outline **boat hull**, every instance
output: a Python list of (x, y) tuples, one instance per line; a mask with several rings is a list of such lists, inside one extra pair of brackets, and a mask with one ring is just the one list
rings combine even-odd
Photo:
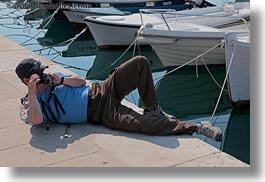
[(90, 22), (87, 22), (87, 24), (95, 40), (97, 45), (100, 47), (108, 46), (129, 45), (134, 41), (136, 37), (134, 36), (128, 36), (128, 34), (132, 35), (136, 35), (137, 31), (140, 27), (141, 26), (137, 26), (131, 27), (133, 26), (128, 27), (124, 26), (115, 26), (102, 24)]
[[(153, 48), (159, 57), (161, 61), (165, 67), (169, 67), (182, 65), (190, 61), (219, 43), (220, 43), (221, 39), (181, 39), (174, 42), (170, 43), (161, 44), (151, 43), (152, 48)], [(204, 60), (206, 64), (225, 64), (225, 49), (220, 47), (218, 47), (213, 50), (207, 54), (203, 56), (203, 60)], [(198, 61), (194, 61), (188, 64), (189, 65), (204, 65), (201, 58), (200, 58), (196, 60)]]
[(86, 23), (82, 20), (87, 16), (91, 16), (91, 14), (87, 13), (78, 12), (65, 10), (64, 12), (63, 10), (63, 12), (67, 18), (70, 22), (75, 23), (83, 24)]
[[(241, 44), (235, 41), (237, 39), (236, 34), (237, 33), (231, 33), (226, 35), (226, 62), (227, 70), (231, 61), (232, 61), (231, 66), (229, 72), (228, 82), (229, 88), (229, 93), (232, 104), (235, 107), (248, 107), (250, 103), (250, 47), (249, 43)], [(234, 50), (235, 47), (235, 52)]]
[(90, 16), (97, 17), (101, 16), (118, 15), (125, 15), (125, 13), (114, 8), (87, 8), (89, 9), (84, 9), (76, 10), (72, 9), (64, 10), (63, 12), (69, 21), (73, 23), (86, 24), (86, 23), (84, 20), (85, 17)]
[[(236, 3), (234, 9), (225, 11), (223, 7), (214, 7), (190, 10), (178, 11), (180, 12), (176, 14), (183, 14), (179, 15), (176, 22), (176, 15), (175, 18), (170, 17), (169, 19), (166, 18), (168, 23), (171, 22), (175, 22), (192, 23), (214, 27), (223, 28), (227, 26), (231, 26), (239, 21), (243, 24), (242, 20), (239, 20), (239, 18), (244, 18), (249, 19), (250, 13), (249, 6), (248, 2), (242, 5)], [(97, 25), (98, 26), (93, 29), (97, 29), (96, 36), (92, 33), (97, 43), (101, 42), (99, 46), (103, 46), (105, 45), (109, 46), (126, 45), (130, 45), (135, 38), (135, 30), (137, 24), (138, 28), (141, 26), (141, 18), (136, 16), (132, 19), (128, 18), (125, 15), (125, 20), (96, 20), (92, 23), (88, 24), (91, 30), (96, 24), (101, 24), (101, 26)], [(150, 16), (143, 16), (142, 18), (144, 22), (144, 26), (147, 23), (154, 25), (158, 24), (162, 19), (155, 21), (149, 21)], [(114, 36), (110, 36), (106, 35), (106, 29), (110, 30), (107, 32), (115, 31)], [(103, 42), (96, 39), (99, 37), (105, 37)], [(189, 14), (194, 14), (194, 15), (198, 14), (201, 16), (192, 16)], [(148, 44), (142, 42), (139, 44)], [(122, 35), (122, 37), (119, 36)]]

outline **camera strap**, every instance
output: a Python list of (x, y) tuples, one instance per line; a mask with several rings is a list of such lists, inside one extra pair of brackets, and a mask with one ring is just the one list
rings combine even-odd
[[(44, 115), (46, 116), (47, 120), (51, 122), (52, 123), (56, 124), (60, 123), (58, 121), (60, 117), (60, 113), (59, 108), (63, 114), (67, 114), (66, 113), (63, 107), (55, 93), (55, 88), (56, 86), (53, 82), (50, 87), (50, 89), (47, 101), (45, 103), (40, 96), (39, 100), (42, 108), (42, 110)], [(50, 105), (50, 102), (53, 97), (54, 99), (54, 107), (57, 113), (58, 117), (57, 119)], [(51, 119), (49, 116), (50, 113)]]

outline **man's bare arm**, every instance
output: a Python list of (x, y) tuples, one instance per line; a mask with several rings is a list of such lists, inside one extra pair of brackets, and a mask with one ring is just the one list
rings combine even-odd
[[(86, 83), (85, 79), (81, 78), (80, 76), (74, 75), (75, 76), (65, 77), (63, 78), (63, 82), (62, 84), (72, 87), (76, 87), (85, 85)], [(53, 72), (52, 76), (54, 80), (55, 85), (56, 84), (60, 84), (62, 79), (62, 77), (60, 77), (54, 73)]]
[(38, 102), (36, 94), (37, 85), (36, 83), (40, 80), (38, 75), (34, 74), (35, 75), (32, 75), (29, 81), (28, 85), (28, 89), (29, 105), (29, 119), (31, 123), (36, 124), (41, 124), (43, 122), (43, 118), (39, 102)]

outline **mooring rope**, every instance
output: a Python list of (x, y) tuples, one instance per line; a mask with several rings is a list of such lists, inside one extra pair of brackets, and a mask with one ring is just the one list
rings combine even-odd
[(30, 39), (27, 40), (19, 44), (22, 45), (30, 41), (34, 38), (36, 38), (42, 31), (43, 33), (43, 31), (46, 27), (51, 21), (53, 18), (58, 12), (60, 8), (59, 6), (51, 16), (49, 20), (48, 21), (39, 32)]
[[(33, 52), (36, 52), (45, 50), (53, 48), (67, 43), (73, 40), (75, 40), (75, 37), (73, 37), (69, 39), (59, 43), (49, 46), (43, 46), (43, 48), (39, 49), (33, 50)], [(62, 53), (59, 51), (57, 51), (57, 53)]]
[(102, 70), (90, 76), (85, 78), (85, 79), (89, 79), (105, 71), (109, 68), (111, 67), (119, 61), (129, 50), (135, 43), (136, 43), (137, 39), (136, 37), (135, 39), (123, 53), (110, 65), (107, 67), (106, 67)]
[[(198, 60), (200, 57), (202, 61), (209, 74), (216, 85), (221, 89), (218, 99), (211, 117), (210, 121), (212, 124), (213, 118), (215, 114), (221, 98), (221, 96), (223, 92), (224, 91), (228, 92), (228, 91), (224, 89), (226, 81), (228, 76), (232, 61), (230, 61), (229, 67), (228, 67), (224, 81), (222, 86), (218, 83), (212, 74), (204, 60), (203, 56), (210, 52), (216, 48), (220, 46), (223, 46), (225, 42), (225, 40), (220, 40), (222, 41), (212, 47), (206, 51), (202, 53), (196, 57), (185, 63), (172, 70), (161, 76), (153, 80), (155, 81), (153, 82), (157, 81), (156, 85), (156, 89), (158, 84), (159, 85), (162, 78), (174, 72), (191, 63), (194, 61), (196, 61), (196, 65), (195, 63), (196, 69), (196, 75), (198, 79)], [(231, 60), (233, 58), (232, 56)], [(206, 138), (202, 139), (205, 140), (205, 139)], [(234, 57), (234, 52), (233, 55)]]
[[(206, 67), (207, 70), (212, 79), (219, 88), (223, 88), (222, 87), (217, 81), (212, 74), (204, 60), (202, 56), (201, 58), (202, 62), (203, 62), (205, 67)], [(228, 90), (224, 89), (225, 92), (228, 92)]]
[(61, 55), (61, 53), (67, 49), (74, 41), (86, 31), (88, 27), (85, 27), (80, 33), (76, 34), (74, 38), (72, 38), (72, 39), (68, 45), (57, 55), (53, 58), (50, 60), (52, 61), (60, 55)]
[(166, 74), (155, 79), (154, 81), (161, 80), (163, 77), (172, 73), (189, 64), (197, 60), (201, 57), (205, 55), (213, 50), (218, 47), (224, 44), (224, 43), (223, 39), (221, 42), (215, 45), (206, 51), (196, 57), (185, 63), (170, 71), (166, 73)]
[(222, 94), (227, 80), (230, 70), (230, 68), (232, 64), (236, 48), (237, 48), (237, 45), (235, 45), (233, 51), (230, 61), (230, 62), (227, 69), (225, 78), (223, 82), (223, 85), (222, 85), (220, 93), (215, 107), (211, 117), (210, 121), (211, 123), (214, 116), (220, 101), (221, 97)]
[(31, 11), (26, 13), (26, 14), (15, 17), (13, 17), (19, 19), (20, 18), (28, 15), (33, 13), (38, 10), (40, 9), (38, 8), (35, 9)]
[[(235, 45), (233, 50), (229, 64), (227, 68), (226, 75), (224, 80), (223, 83), (218, 99), (213, 112), (211, 117), (210, 121), (213, 125), (212, 119), (213, 120), (214, 117), (220, 102), (221, 97), (224, 90), (225, 85), (227, 81), (227, 80), (230, 70), (233, 60), (236, 48), (237, 48), (237, 45)], [(203, 140), (206, 141), (206, 137), (205, 136)]]

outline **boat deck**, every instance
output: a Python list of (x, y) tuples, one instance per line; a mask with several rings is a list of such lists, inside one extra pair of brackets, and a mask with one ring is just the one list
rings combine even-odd
[[(106, 167), (114, 166), (117, 167), (142, 167), (146, 166), (167, 167), (248, 167), (250, 166), (225, 153), (198, 139), (190, 136), (147, 136), (145, 135), (112, 130), (104, 127), (87, 124), (72, 125), (69, 129), (70, 138), (63, 138), (66, 127), (63, 125), (51, 126), (50, 130), (46, 131), (45, 129), (32, 127), (21, 122), (19, 115), (20, 105), (20, 99), (27, 92), (26, 88), (17, 77), (14, 70), (19, 61), (25, 58), (32, 57), (40, 60), (44, 63), (50, 66), (50, 71), (54, 71), (71, 72), (57, 65), (13, 42), (1, 36), (0, 37), (0, 58), (1, 62), (0, 67), (0, 116), (0, 166), (24, 167), (22, 166), (33, 167)], [(139, 111), (141, 109), (125, 100), (124, 103)]]

